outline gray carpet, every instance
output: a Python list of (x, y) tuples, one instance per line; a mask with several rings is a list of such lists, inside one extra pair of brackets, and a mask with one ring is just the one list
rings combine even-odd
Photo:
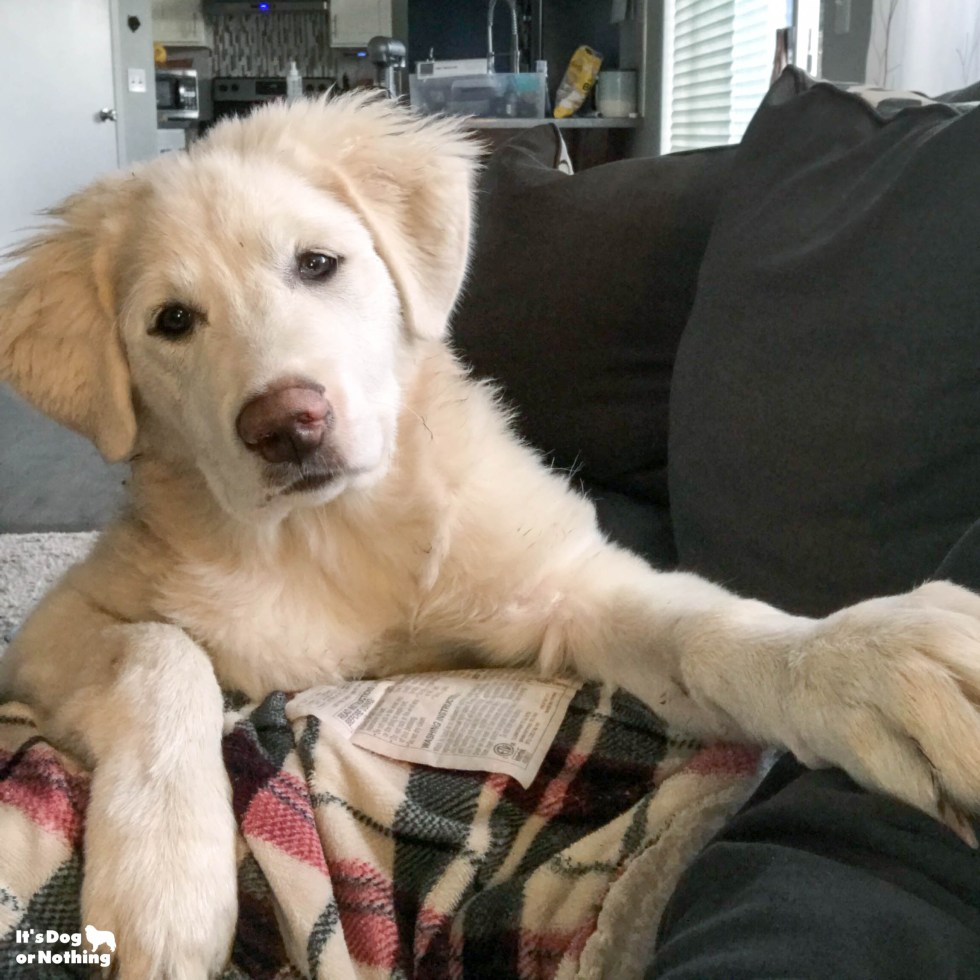
[(92, 533), (31, 533), (27, 534), (0, 534), (0, 652), (4, 648), (29, 611), (53, 582), (73, 563), (85, 555), (94, 542), (96, 535)]
[(107, 466), (90, 443), (38, 413), (4, 385), (0, 384), (0, 532), (79, 531), (102, 527), (117, 509), (123, 496), (122, 483), (129, 469), (124, 466)]

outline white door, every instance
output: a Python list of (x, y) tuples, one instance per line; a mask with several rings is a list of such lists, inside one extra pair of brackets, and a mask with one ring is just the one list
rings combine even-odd
[(108, 0), (0, 0), (0, 76), (5, 82), (4, 119), (0, 134), (0, 254), (25, 237), (25, 232), (38, 224), (37, 211), (55, 204), (102, 173), (117, 168), (116, 123), (99, 119), (100, 110), (114, 108), (111, 24)]

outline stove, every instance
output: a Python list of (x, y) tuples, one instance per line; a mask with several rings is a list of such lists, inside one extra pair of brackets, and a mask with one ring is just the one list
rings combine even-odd
[[(284, 99), (286, 95), (286, 81), (285, 77), (249, 78), (215, 77), (212, 83), (212, 94), (215, 120), (223, 117), (247, 115), (254, 106), (279, 99)], [(308, 95), (315, 95), (327, 92), (336, 80), (328, 77), (303, 79), (304, 93)]]

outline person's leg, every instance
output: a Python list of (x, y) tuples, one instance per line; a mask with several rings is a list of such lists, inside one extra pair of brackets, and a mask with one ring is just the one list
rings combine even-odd
[(656, 956), (646, 975), (649, 980), (761, 980), (765, 978), (805, 978), (809, 980), (980, 980), (980, 855), (931, 818), (898, 802), (862, 790), (839, 770), (808, 771), (787, 755), (779, 761), (751, 801), (703, 851), (681, 879), (662, 920)]

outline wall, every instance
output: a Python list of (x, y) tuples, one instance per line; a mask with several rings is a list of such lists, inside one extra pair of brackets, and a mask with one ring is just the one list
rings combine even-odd
[(611, 0), (591, 0), (575, 3), (560, 2), (560, 0), (544, 0), (543, 11), (544, 55), (549, 63), (549, 77), (560, 80), (572, 55), (580, 45), (588, 45), (603, 55), (603, 68), (620, 68), (619, 51), (620, 34), (618, 26), (611, 23)]
[[(112, 17), (115, 105), (119, 119), (117, 130), (117, 146), (121, 165), (154, 158), (157, 154), (156, 119), (153, 49), (153, 20), (150, 0), (113, 0), (110, 7)], [(131, 68), (143, 69), (146, 79), (146, 91), (138, 93), (129, 92), (127, 70)]]
[[(488, 0), (455, 0), (451, 5), (439, 0), (408, 0), (409, 70), (414, 71), (416, 61), (428, 58), (431, 47), (437, 59), (482, 58), (487, 54), (487, 22)], [(611, 68), (619, 66), (619, 29), (610, 23), (611, 3), (607, 0), (542, 0), (543, 56), (548, 62), (550, 86), (553, 92), (561, 78), (573, 53), (579, 45), (586, 44), (598, 49), (605, 57), (605, 66)], [(510, 9), (503, 0), (498, 0), (494, 21), (494, 50), (498, 54), (497, 67), (500, 71), (508, 70), (505, 55), (509, 48), (510, 26)], [(524, 0), (522, 5), (530, 12), (535, 5), (529, 0)]]
[(972, 85), (980, 78), (980, 3), (974, 0), (876, 0), (873, 5), (871, 33), (866, 73), (868, 83), (892, 88), (919, 91), (934, 95)]
[[(451, 5), (435, 0), (408, 0), (408, 70), (414, 72), (416, 61), (428, 59), (431, 48), (437, 60), (486, 57), (487, 0), (455, 0)], [(505, 3), (500, 0), (496, 14), (495, 50), (506, 52), (510, 13)], [(499, 63), (503, 71), (504, 59)]]

